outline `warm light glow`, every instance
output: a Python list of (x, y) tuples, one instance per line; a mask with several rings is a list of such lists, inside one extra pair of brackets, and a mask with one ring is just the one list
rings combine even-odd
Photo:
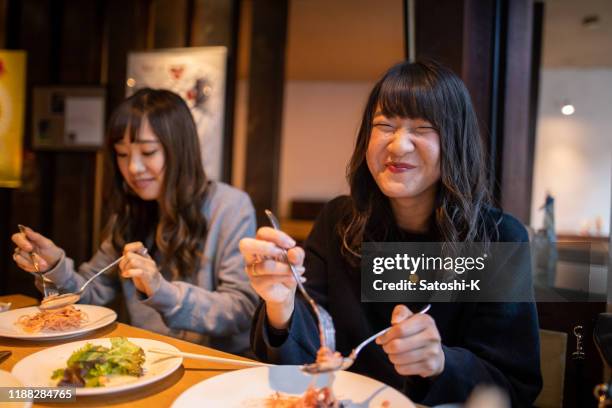
[(573, 105), (569, 104), (565, 104), (561, 109), (562, 114), (567, 115), (572, 115), (575, 111), (575, 109)]
[(134, 87), (134, 86), (136, 82), (133, 78), (128, 78), (126, 82), (128, 87)]

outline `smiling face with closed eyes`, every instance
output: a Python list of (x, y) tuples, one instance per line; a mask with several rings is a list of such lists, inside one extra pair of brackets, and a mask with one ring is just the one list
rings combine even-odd
[(432, 197), (435, 193), (441, 173), (440, 168), (440, 137), (437, 130), (427, 121), (423, 119), (415, 119), (395, 116), (387, 117), (378, 108), (373, 116), (372, 129), (366, 153), (367, 165), (376, 183), (385, 196), (392, 200), (413, 199), (425, 196)]
[(147, 201), (154, 200), (158, 200), (161, 196), (163, 185), (165, 169), (165, 155), (163, 147), (159, 139), (152, 130), (146, 117), (143, 117), (140, 128), (136, 137), (132, 141), (127, 127), (124, 137), (118, 142), (114, 144), (115, 154), (118, 168), (128, 186), (143, 200)]

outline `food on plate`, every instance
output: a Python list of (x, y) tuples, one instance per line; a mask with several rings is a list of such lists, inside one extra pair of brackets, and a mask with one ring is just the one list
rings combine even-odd
[[(344, 405), (334, 397), (332, 386), (334, 376), (330, 374), (327, 386), (319, 388), (310, 386), (301, 397), (285, 395), (277, 392), (266, 400), (265, 407), (268, 408), (342, 408)], [(325, 371), (330, 370), (336, 370), (340, 368), (343, 361), (342, 355), (338, 352), (334, 352), (330, 348), (323, 346), (317, 352), (316, 361), (315, 365), (321, 370)]]
[(55, 309), (71, 305), (78, 302), (80, 298), (80, 295), (75, 293), (67, 293), (63, 294), (55, 294), (47, 296), (42, 300), (39, 307), (43, 310)]
[(330, 369), (339, 369), (342, 365), (343, 359), (342, 355), (338, 352), (334, 352), (330, 349), (322, 345), (317, 352), (316, 360), (316, 364), (323, 370)]
[(58, 369), (53, 372), (52, 379), (59, 379), (58, 386), (84, 387), (97, 387), (104, 386), (112, 376), (124, 375), (138, 377), (143, 376), (143, 366), (145, 359), (145, 354), (142, 348), (122, 337), (110, 338), (111, 344), (110, 348), (89, 343), (74, 352), (67, 361), (67, 367)]
[(318, 389), (310, 386), (305, 393), (301, 397), (282, 395), (281, 393), (277, 392), (266, 400), (265, 407), (268, 408), (343, 408), (343, 404), (334, 397), (332, 390), (328, 387), (323, 387)]
[(37, 333), (41, 331), (65, 331), (78, 328), (84, 323), (88, 321), (88, 315), (71, 305), (59, 309), (43, 310), (31, 316), (27, 315), (20, 316), (15, 323), (18, 326), (24, 331), (28, 333)]

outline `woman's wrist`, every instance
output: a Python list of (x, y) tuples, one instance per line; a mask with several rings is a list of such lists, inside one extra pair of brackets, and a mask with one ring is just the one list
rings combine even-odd
[(290, 320), (294, 310), (294, 297), (292, 297), (285, 302), (279, 303), (266, 302), (266, 312), (269, 324), (275, 329), (280, 330), (287, 329)]
[[(57, 255), (52, 258), (54, 259), (44, 259), (44, 262), (48, 265), (46, 269), (43, 271), (41, 269), (41, 273), (44, 274), (48, 273), (56, 269), (62, 259), (63, 255), (63, 250), (60, 249)], [(35, 255), (35, 256), (40, 258), (40, 255)]]

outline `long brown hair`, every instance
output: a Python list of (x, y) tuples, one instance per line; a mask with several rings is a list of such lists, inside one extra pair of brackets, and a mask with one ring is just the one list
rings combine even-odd
[(372, 122), (377, 106), (386, 117), (420, 118), (429, 121), (439, 133), (441, 154), (441, 174), (431, 222), (439, 241), (450, 243), (449, 252), (453, 252), (453, 242), (490, 242), (493, 231), (485, 220), (491, 200), (486, 181), (485, 158), (476, 117), (469, 94), (463, 83), (453, 72), (433, 61), (420, 61), (415, 63), (404, 62), (391, 67), (375, 85), (369, 96), (363, 115), (354, 150), (347, 168), (347, 178), (350, 188), (351, 200), (347, 215), (338, 225), (344, 256), (353, 264), (357, 263), (363, 239), (385, 240), (397, 226), (387, 197), (381, 192), (369, 170), (365, 159), (372, 128)]
[[(170, 272), (173, 279), (192, 277), (197, 268), (207, 231), (207, 225), (202, 210), (208, 184), (201, 160), (199, 141), (195, 124), (189, 109), (181, 97), (170, 91), (145, 88), (139, 90), (120, 104), (111, 117), (107, 133), (107, 147), (113, 171), (112, 219), (109, 233), (114, 249), (121, 253), (126, 242), (145, 241), (154, 235), (155, 250), (159, 251), (162, 261), (162, 269)], [(122, 140), (127, 133), (132, 141), (136, 141), (143, 120), (147, 120), (152, 130), (161, 143), (165, 157), (164, 176), (159, 200), (143, 201), (127, 186), (118, 168), (114, 145)]]

